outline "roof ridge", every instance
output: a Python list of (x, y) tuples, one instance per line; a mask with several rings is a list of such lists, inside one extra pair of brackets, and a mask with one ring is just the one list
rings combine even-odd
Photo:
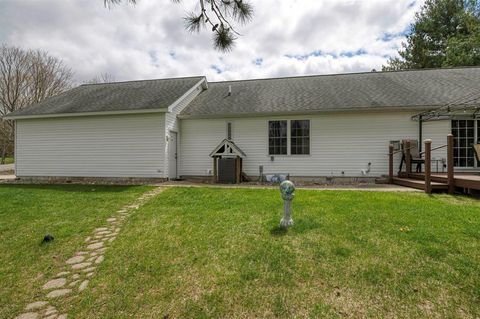
[(207, 78), (203, 75), (199, 75), (197, 76), (193, 76), (177, 77), (161, 78), (153, 79), (135, 80), (117, 81), (111, 82), (91, 83), (84, 83), (78, 86), (98, 85), (111, 84), (129, 83), (136, 82), (147, 82), (154, 81), (173, 80), (184, 79), (203, 78)]
[(355, 75), (368, 74), (380, 74), (391, 73), (414, 72), (434, 71), (445, 70), (468, 69), (480, 69), (480, 66), (456, 66), (458, 67), (436, 68), (410, 69), (402, 70), (376, 71), (351, 72), (343, 73), (322, 74), (306, 75), (288, 76), (278, 77), (264, 78), (242, 79), (237, 80), (215, 81), (210, 81), (207, 83), (212, 84), (229, 83), (236, 82), (259, 81), (277, 80), (286, 79), (308, 78), (317, 77), (347, 76)]

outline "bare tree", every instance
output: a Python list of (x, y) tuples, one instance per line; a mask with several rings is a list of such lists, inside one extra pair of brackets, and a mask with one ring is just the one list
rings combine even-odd
[[(253, 5), (247, 0), (195, 0), (198, 5), (198, 9), (187, 14), (185, 18), (185, 26), (188, 31), (193, 32), (199, 32), (201, 29), (209, 27), (213, 33), (213, 45), (217, 50), (224, 51), (229, 51), (233, 48), (235, 41), (240, 34), (233, 25), (234, 22), (244, 25), (252, 19), (253, 15)], [(123, 0), (104, 0), (105, 6), (110, 8), (115, 5), (120, 4)], [(135, 5), (139, 0), (125, 0), (125, 1)], [(170, 0), (175, 3), (179, 3), (183, 0)]]
[(0, 117), (2, 117), (0, 124), (0, 163), (4, 163), (8, 152), (13, 150), (15, 126), (14, 122), (2, 119), (6, 114), (40, 101), (45, 98), (59, 94), (71, 87), (72, 71), (64, 65), (62, 60), (51, 56), (47, 52), (38, 50), (24, 50), (17, 47), (11, 47), (3, 44), (0, 48)]
[(93, 84), (106, 83), (113, 82), (115, 81), (115, 77), (111, 74), (107, 72), (103, 73), (102, 73), (89, 80), (84, 82), (84, 84)]

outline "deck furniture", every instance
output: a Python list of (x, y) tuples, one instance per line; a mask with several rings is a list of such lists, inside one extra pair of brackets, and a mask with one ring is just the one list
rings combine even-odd
[[(422, 158), (420, 152), (419, 153), (418, 141), (416, 140), (402, 140), (401, 146), (402, 148), (402, 158), (400, 163), (399, 172), (403, 171), (402, 170), (403, 164), (405, 161), (407, 168), (407, 170), (412, 166), (409, 165), (413, 164), (416, 164), (416, 172), (419, 173), (421, 172), (421, 165), (425, 163), (425, 159)], [(410, 159), (410, 163), (407, 163), (407, 149), (409, 149)], [(408, 175), (411, 171), (407, 171)], [(409, 143), (409, 148), (408, 146)]]
[(477, 162), (480, 162), (480, 144), (473, 144), (472, 146)]

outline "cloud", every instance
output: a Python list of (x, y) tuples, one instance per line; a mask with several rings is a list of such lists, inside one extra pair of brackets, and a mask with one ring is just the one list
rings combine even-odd
[(389, 56), (394, 56), (405, 37), (405, 32), (423, 1), (399, 0), (300, 0), (283, 1), (273, 0), (252, 1), (255, 8), (255, 15), (252, 22), (238, 28), (242, 34), (233, 51), (225, 54), (215, 51), (211, 44), (211, 34), (206, 30), (198, 34), (190, 34), (185, 30), (182, 18), (186, 12), (195, 9), (196, 0), (185, 0), (180, 4), (175, 4), (170, 1), (142, 0), (135, 6), (124, 4), (109, 10), (103, 7), (103, 0), (1, 0), (0, 5), (0, 42), (27, 48), (48, 50), (51, 54), (61, 58), (75, 71), (75, 80), (79, 83), (103, 73), (110, 73), (117, 80), (144, 79), (196, 75), (206, 75), (210, 81), (267, 77), (368, 71), (381, 68)]

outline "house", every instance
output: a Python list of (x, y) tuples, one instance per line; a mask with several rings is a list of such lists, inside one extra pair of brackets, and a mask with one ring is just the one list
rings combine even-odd
[[(208, 82), (205, 77), (194, 77), (82, 85), (62, 94), (9, 114), (7, 118), (16, 121), (15, 173), (21, 178), (154, 178), (158, 179), (193, 178), (212, 178), (218, 168), (212, 161), (212, 154), (226, 140), (225, 147), (241, 156), (241, 170), (253, 180), (264, 174), (285, 173), (296, 179), (324, 179), (375, 178), (388, 173), (388, 145), (404, 139), (433, 139), (433, 148), (445, 144), (447, 134), (455, 134), (455, 164), (458, 169), (473, 170), (478, 166), (469, 145), (480, 139), (480, 127), (475, 117), (480, 96), (480, 67), (387, 72), (375, 72), (218, 82)], [(446, 157), (444, 148), (431, 153), (437, 164)], [(400, 164), (400, 154), (396, 154), (395, 165)]]

